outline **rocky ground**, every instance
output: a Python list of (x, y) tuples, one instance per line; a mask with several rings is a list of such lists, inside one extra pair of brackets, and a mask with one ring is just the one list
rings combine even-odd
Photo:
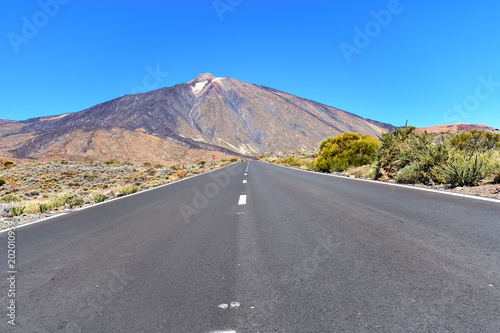
[(0, 229), (5, 229), (8, 222), (13, 222), (18, 225), (30, 222), (64, 212), (165, 184), (187, 177), (221, 167), (237, 160), (221, 160), (216, 166), (209, 165), (201, 161), (197, 164), (188, 166), (175, 165), (168, 167), (148, 163), (138, 166), (112, 161), (107, 162), (85, 161), (73, 161), (57, 160), (50, 162), (32, 162), (17, 164), (0, 165)]

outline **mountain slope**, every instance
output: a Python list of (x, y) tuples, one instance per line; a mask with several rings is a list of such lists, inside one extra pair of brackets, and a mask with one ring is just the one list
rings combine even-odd
[[(20, 122), (0, 121), (0, 155), (8, 155), (18, 158), (44, 158), (59, 157), (103, 159), (112, 157), (134, 161), (138, 159), (137, 152), (149, 151), (158, 161), (167, 161), (181, 157), (180, 150), (193, 151), (184, 155), (195, 155), (205, 151), (215, 151), (228, 156), (236, 154), (251, 155), (268, 151), (307, 149), (315, 148), (322, 139), (347, 131), (354, 131), (372, 135), (378, 135), (393, 128), (391, 125), (365, 119), (350, 113), (273, 89), (228, 78), (217, 78), (209, 74), (202, 74), (189, 82), (140, 94), (128, 95), (103, 103), (79, 112), (49, 117), (35, 118)], [(162, 140), (161, 149), (149, 143), (151, 137)], [(102, 147), (109, 147), (108, 151)]]

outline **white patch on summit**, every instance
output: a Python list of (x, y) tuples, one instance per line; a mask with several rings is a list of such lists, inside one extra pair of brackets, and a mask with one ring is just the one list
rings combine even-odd
[(191, 86), (192, 89), (195, 94), (199, 94), (201, 91), (206, 85), (208, 81), (205, 81), (201, 82), (197, 82), (194, 86)]

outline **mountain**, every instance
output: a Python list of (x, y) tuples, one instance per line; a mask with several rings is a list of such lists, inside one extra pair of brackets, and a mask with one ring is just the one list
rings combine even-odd
[(51, 159), (55, 158), (104, 160), (109, 159), (127, 160), (134, 162), (148, 161), (171, 164), (180, 161), (195, 161), (208, 158), (215, 153), (217, 158), (248, 155), (279, 150), (295, 150), (316, 148), (322, 139), (347, 131), (358, 132), (375, 136), (392, 129), (392, 125), (366, 119), (350, 113), (268, 87), (248, 83), (229, 78), (220, 78), (204, 73), (189, 82), (140, 94), (128, 95), (103, 103), (82, 111), (54, 116), (29, 119), (25, 121), (0, 121), (0, 155), (26, 159)]
[(455, 123), (457, 124), (442, 125), (438, 125), (427, 127), (416, 128), (415, 133), (417, 134), (425, 132), (432, 134), (433, 133), (441, 133), (463, 131), (471, 131), (475, 129), (485, 131), (498, 132), (499, 130), (489, 126), (480, 124), (475, 124)]

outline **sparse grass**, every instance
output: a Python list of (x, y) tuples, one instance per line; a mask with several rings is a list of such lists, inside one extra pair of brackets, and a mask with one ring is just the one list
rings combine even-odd
[(14, 216), (20, 216), (24, 214), (26, 207), (21, 205), (19, 206), (12, 207), (10, 213)]
[(38, 206), (39, 208), (39, 212), (43, 214), (44, 213), (49, 212), (51, 209), (50, 205), (46, 203), (39, 203)]
[(373, 172), (373, 166), (371, 165), (362, 165), (364, 166), (354, 167), (350, 167), (347, 171), (348, 174), (353, 175), (357, 178), (372, 178)]

